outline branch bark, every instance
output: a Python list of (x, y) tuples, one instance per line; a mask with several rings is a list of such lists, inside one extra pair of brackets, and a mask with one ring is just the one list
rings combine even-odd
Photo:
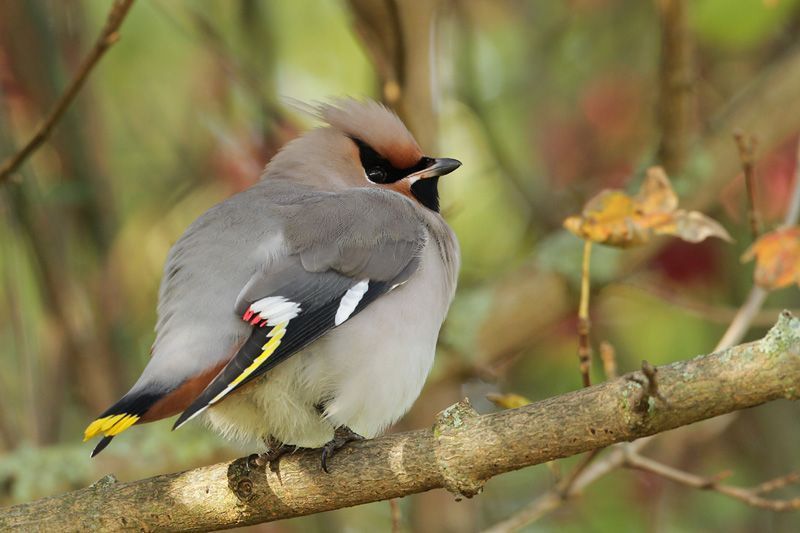
[(786, 311), (762, 340), (658, 368), (658, 389), (668, 403), (648, 397), (647, 376), (640, 372), (512, 410), (481, 416), (474, 412), (465, 400), (440, 413), (433, 428), (393, 435), (348, 446), (333, 459), (330, 475), (320, 471), (318, 453), (296, 453), (281, 461), (280, 475), (252, 467), (247, 459), (121, 484), (110, 476), (82, 490), (9, 508), (0, 513), (0, 530), (51, 531), (92, 529), (158, 531), (208, 531), (294, 517), (441, 488), (469, 498), (481, 491), (484, 482), (495, 475), (645, 436), (781, 398), (800, 399), (800, 321)]

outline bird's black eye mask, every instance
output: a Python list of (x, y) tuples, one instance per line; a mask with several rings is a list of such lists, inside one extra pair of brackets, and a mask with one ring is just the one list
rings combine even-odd
[[(411, 167), (402, 169), (395, 167), (385, 158), (381, 156), (367, 144), (358, 138), (350, 137), (358, 147), (361, 164), (368, 179), (372, 182), (378, 184), (390, 184), (398, 181), (413, 173), (424, 169), (433, 164), (434, 160), (428, 157), (422, 157), (419, 162)], [(420, 180), (411, 185), (411, 191), (420, 203), (432, 210), (438, 212), (439, 208), (438, 185), (438, 177), (434, 177)]]

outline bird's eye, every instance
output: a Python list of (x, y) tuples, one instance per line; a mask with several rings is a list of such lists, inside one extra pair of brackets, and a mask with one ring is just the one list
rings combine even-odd
[(366, 171), (367, 176), (369, 180), (375, 183), (382, 183), (386, 181), (387, 175), (387, 171), (383, 167), (379, 166), (373, 166)]

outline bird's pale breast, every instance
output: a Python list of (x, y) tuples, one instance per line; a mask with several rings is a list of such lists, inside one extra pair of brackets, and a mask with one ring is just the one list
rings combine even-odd
[[(209, 410), (207, 419), (214, 428), (229, 437), (245, 442), (257, 441), (271, 435), (283, 443), (307, 447), (318, 447), (332, 438), (334, 426), (345, 425), (366, 437), (373, 437), (404, 414), (417, 398), (432, 365), (438, 334), (451, 299), (457, 266), (442, 261), (441, 240), (448, 240), (449, 251), (457, 255), (455, 239), (443, 223), (435, 238), (429, 237), (423, 253), (420, 268), (405, 284), (372, 303), (368, 309), (335, 329), (258, 380)], [(316, 408), (324, 404), (326, 419), (321, 418)]]

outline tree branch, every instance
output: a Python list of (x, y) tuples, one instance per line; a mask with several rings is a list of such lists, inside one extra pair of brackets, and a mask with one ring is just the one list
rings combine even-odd
[(800, 472), (796, 472), (771, 480), (749, 489), (722, 484), (720, 482), (727, 474), (709, 478), (701, 477), (672, 467), (635, 453), (629, 453), (625, 459), (624, 466), (648, 472), (681, 484), (697, 489), (715, 491), (754, 507), (780, 512), (800, 510), (800, 497), (785, 500), (764, 498), (762, 494), (769, 493), (793, 483), (797, 483), (800, 478)]
[(485, 481), (495, 475), (645, 436), (781, 398), (798, 399), (800, 391), (800, 321), (786, 311), (762, 340), (658, 368), (658, 389), (669, 404), (648, 397), (647, 377), (641, 372), (508, 411), (479, 417), (465, 400), (440, 413), (433, 428), (389, 436), (348, 446), (335, 457), (329, 476), (320, 470), (318, 453), (297, 453), (282, 460), (280, 475), (253, 467), (244, 459), (128, 483), (116, 483), (112, 476), (82, 490), (9, 508), (0, 513), (0, 531), (15, 528), (30, 530), (132, 529), (168, 531), (202, 531), (259, 523), (309, 514), (441, 488), (468, 497), (479, 493)]
[(92, 70), (108, 49), (120, 39), (118, 31), (134, 0), (116, 0), (110, 11), (105, 24), (94, 46), (86, 58), (69, 86), (59, 99), (49, 115), (26, 145), (0, 165), (0, 184), (7, 180), (30, 155), (35, 152), (48, 137), (55, 126), (79, 92)]

